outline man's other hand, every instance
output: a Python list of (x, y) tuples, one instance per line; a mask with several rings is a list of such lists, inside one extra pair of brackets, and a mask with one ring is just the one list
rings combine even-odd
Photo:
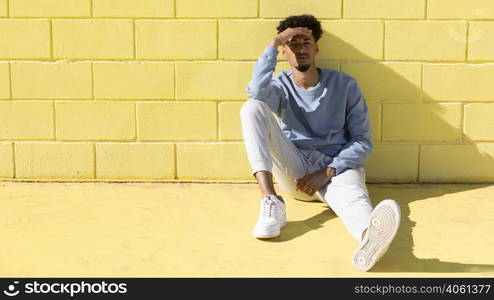
[(299, 190), (311, 196), (317, 191), (323, 187), (324, 185), (328, 183), (335, 174), (335, 169), (330, 167), (331, 168), (324, 168), (320, 170), (310, 174), (308, 174), (301, 178), (295, 180), (297, 186), (297, 190)]

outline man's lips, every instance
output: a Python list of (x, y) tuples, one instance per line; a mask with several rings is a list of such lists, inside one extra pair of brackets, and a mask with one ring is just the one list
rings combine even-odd
[(306, 59), (308, 59), (308, 56), (306, 55), (302, 55), (300, 56), (296, 56), (297, 60)]

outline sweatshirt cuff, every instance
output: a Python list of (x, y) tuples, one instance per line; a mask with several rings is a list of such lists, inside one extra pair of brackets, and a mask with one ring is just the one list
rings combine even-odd
[(264, 54), (268, 56), (272, 56), (277, 57), (277, 56), (279, 52), (280, 51), (276, 48), (270, 45), (265, 48)]
[(338, 161), (333, 161), (332, 163), (327, 166), (327, 167), (331, 167), (335, 169), (335, 176), (340, 174), (349, 168), (347, 168), (347, 167), (342, 164), (337, 162)]

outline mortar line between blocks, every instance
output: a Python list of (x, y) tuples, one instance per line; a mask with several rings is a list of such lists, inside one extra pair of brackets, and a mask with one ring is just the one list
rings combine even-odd
[(260, 8), (261, 2), (260, 4), (261, 0), (257, 0), (257, 18), (260, 18)]
[(344, 17), (344, 0), (341, 0), (340, 15), (340, 19), (343, 19)]
[(427, 19), (428, 18), (427, 14), (428, 0), (425, 0), (424, 13), (424, 19)]
[(176, 6), (177, 0), (173, 0), (173, 10), (174, 18), (178, 17), (177, 16), (177, 4)]
[(90, 17), (93, 18), (93, 0), (90, 0)]

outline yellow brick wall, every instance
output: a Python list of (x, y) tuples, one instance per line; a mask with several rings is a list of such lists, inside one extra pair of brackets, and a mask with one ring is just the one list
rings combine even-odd
[[(318, 65), (347, 73), (358, 80), (369, 107), (374, 150), (366, 165), (368, 182), (494, 182), (494, 1), (488, 0), (181, 0), (0, 0), (0, 180), (74, 180), (253, 181), (242, 140), (239, 111), (246, 98), (245, 87), (251, 77), (253, 64), (273, 35), (280, 19), (293, 14), (311, 13), (320, 19), (325, 32), (319, 43)], [(280, 55), (276, 71), (289, 69), (286, 60)]]

